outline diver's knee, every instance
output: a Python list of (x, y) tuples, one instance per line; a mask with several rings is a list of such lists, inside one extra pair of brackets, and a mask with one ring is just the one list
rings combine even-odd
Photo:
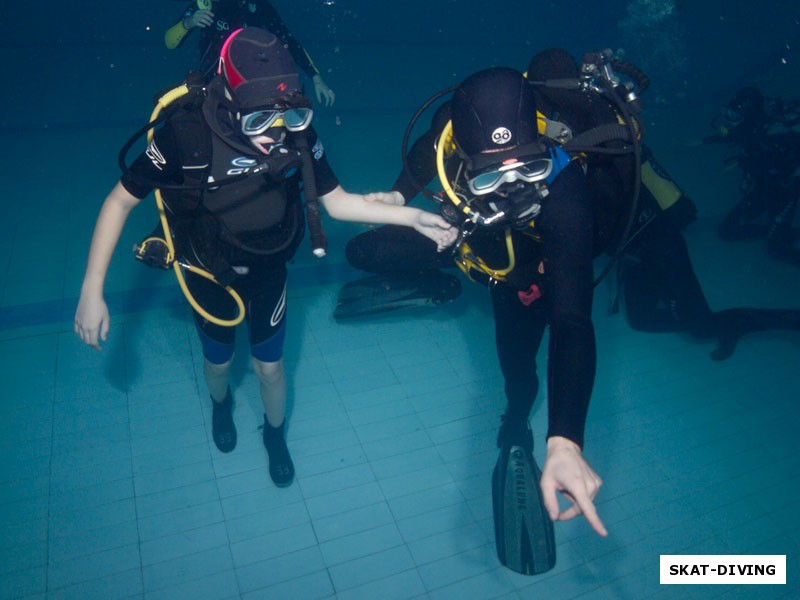
[(263, 362), (251, 356), (251, 360), (254, 371), (259, 381), (267, 385), (273, 385), (279, 383), (284, 377), (284, 371), (283, 360), (281, 359), (275, 362)]
[(359, 237), (357, 236), (347, 242), (345, 248), (345, 256), (348, 263), (355, 268), (359, 268), (363, 260), (363, 250), (359, 242)]
[(360, 234), (348, 241), (345, 247), (345, 254), (347, 262), (355, 268), (368, 271), (372, 270), (370, 257), (372, 253), (368, 252), (367, 234)]
[(204, 361), (204, 370), (206, 374), (215, 377), (219, 377), (226, 376), (232, 363), (232, 359), (228, 360), (225, 362), (219, 363), (211, 362), (206, 358)]

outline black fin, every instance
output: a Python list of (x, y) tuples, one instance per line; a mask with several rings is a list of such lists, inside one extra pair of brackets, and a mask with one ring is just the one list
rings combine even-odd
[(748, 333), (773, 330), (800, 330), (800, 310), (735, 308), (721, 311), (714, 315), (719, 330), (718, 345), (710, 354), (712, 359), (718, 361), (726, 360), (733, 354), (740, 339)]
[(492, 478), (492, 490), (496, 547), (499, 560), (506, 567), (521, 574), (532, 575), (543, 573), (555, 567), (556, 553), (553, 524), (544, 506), (539, 483), (541, 473), (529, 449), (516, 445), (502, 447)]
[(379, 314), (404, 308), (426, 306), (437, 306), (455, 299), (461, 293), (461, 284), (457, 277), (435, 270), (428, 270), (391, 274), (374, 275), (345, 284), (340, 290), (334, 315), (335, 320), (345, 320)]

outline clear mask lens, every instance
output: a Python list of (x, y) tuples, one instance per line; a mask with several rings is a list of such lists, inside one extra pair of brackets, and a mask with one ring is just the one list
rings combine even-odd
[(500, 167), (471, 176), (468, 173), (468, 187), (470, 192), (478, 196), (495, 192), (503, 185), (519, 181), (527, 183), (535, 183), (548, 178), (552, 172), (553, 168), (552, 159), (537, 159), (529, 161), (513, 160), (508, 162)]
[(242, 132), (247, 136), (253, 137), (261, 135), (269, 129), (275, 127), (283, 127), (292, 132), (305, 130), (311, 123), (313, 116), (313, 110), (309, 108), (292, 108), (283, 111), (275, 110), (265, 110), (253, 112), (241, 117), (241, 124)]
[(301, 131), (306, 129), (311, 123), (313, 116), (313, 110), (310, 108), (294, 108), (288, 110), (283, 113), (284, 125), (288, 131)]

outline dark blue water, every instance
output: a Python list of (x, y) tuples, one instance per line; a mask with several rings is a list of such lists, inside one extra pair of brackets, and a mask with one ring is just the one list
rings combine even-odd
[[(345, 0), (316, 0), (308, 2), (278, 1), (274, 3), (338, 93), (337, 111), (408, 111), (434, 90), (457, 81), (473, 71), (489, 65), (502, 64), (524, 68), (534, 51), (559, 45), (580, 56), (584, 51), (604, 47), (624, 50), (626, 58), (646, 68), (654, 83), (650, 106), (678, 102), (681, 108), (707, 113), (734, 89), (746, 83), (762, 82), (771, 94), (796, 94), (800, 10), (793, 1), (658, 1), (635, 0), (588, 3), (576, 1), (487, 3), (461, 0), (388, 2)], [(76, 125), (101, 127), (125, 120), (138, 121), (153, 92), (180, 78), (195, 56), (194, 39), (172, 53), (162, 45), (163, 31), (180, 15), (182, 3), (169, 0), (123, 3), (90, 0), (80, 3), (18, 3), (5, 10), (2, 50), (7, 81), (1, 127)]]

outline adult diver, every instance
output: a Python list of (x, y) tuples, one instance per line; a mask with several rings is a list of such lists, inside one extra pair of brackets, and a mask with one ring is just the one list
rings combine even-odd
[(800, 247), (796, 244), (800, 234), (794, 224), (800, 193), (800, 131), (795, 130), (800, 123), (800, 101), (787, 102), (777, 98), (768, 98), (755, 86), (746, 86), (737, 91), (712, 123), (717, 132), (704, 138), (703, 143), (728, 144), (737, 150), (737, 156), (729, 161), (738, 164), (742, 173), (741, 198), (725, 217), (718, 229), (720, 237), (726, 241), (765, 239), (769, 255), (776, 259), (800, 266)]
[[(608, 533), (592, 502), (603, 482), (583, 456), (584, 430), (595, 374), (595, 340), (591, 314), (594, 282), (595, 228), (592, 194), (582, 160), (572, 156), (539, 132), (535, 89), (516, 69), (491, 68), (468, 77), (456, 88), (445, 108), (437, 111), (436, 127), (415, 143), (409, 157), (408, 181), (415, 191), (437, 175), (445, 191), (441, 204), (446, 218), (457, 225), (461, 233), (456, 245), (455, 261), (473, 280), (488, 284), (493, 308), (496, 347), (504, 380), (506, 404), (497, 440), (500, 451), (492, 480), (496, 541), (499, 560), (511, 569), (526, 574), (542, 573), (555, 565), (554, 520), (567, 520), (582, 514), (601, 537)], [(539, 386), (535, 359), (546, 328), (550, 330), (547, 364), (548, 380), (548, 426), (545, 461), (541, 473), (533, 457), (533, 439), (528, 420)], [(374, 202), (401, 203), (406, 199), (397, 191), (369, 196)], [(403, 246), (378, 250), (384, 258), (396, 253), (394, 264), (403, 264)], [(571, 504), (562, 511), (556, 498), (560, 492)], [(409, 238), (411, 256), (419, 247)], [(435, 256), (423, 253), (436, 265)]]

